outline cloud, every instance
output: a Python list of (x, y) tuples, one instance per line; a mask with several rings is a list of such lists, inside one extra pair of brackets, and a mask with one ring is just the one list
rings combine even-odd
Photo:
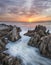
[[(14, 14), (15, 15), (22, 15), (29, 16), (42, 15), (42, 12), (45, 16), (46, 15), (48, 14), (48, 16), (50, 15), (51, 17), (51, 14), (49, 14), (48, 13), (49, 11), (49, 9), (51, 9), (51, 0), (0, 0), (0, 15), (10, 14), (10, 15)], [(46, 14), (43, 13), (47, 12), (46, 13)], [(26, 6), (26, 4), (27, 4), (27, 5)], [(47, 11), (48, 9), (48, 12)], [(51, 10), (50, 10), (50, 11), (51, 11)]]

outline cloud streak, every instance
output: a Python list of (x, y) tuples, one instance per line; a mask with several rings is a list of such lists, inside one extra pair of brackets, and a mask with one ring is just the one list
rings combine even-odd
[[(48, 17), (48, 16), (51, 16), (51, 0), (0, 0), (0, 16), (8, 16), (9, 17), (9, 16), (12, 16), (13, 17), (12, 15), (14, 15), (15, 17), (18, 17), (18, 16), (26, 16), (26, 17), (38, 16), (38, 15), (41, 16), (42, 14), (43, 16), (47, 16)], [(8, 15), (10, 15), (8, 16)]]

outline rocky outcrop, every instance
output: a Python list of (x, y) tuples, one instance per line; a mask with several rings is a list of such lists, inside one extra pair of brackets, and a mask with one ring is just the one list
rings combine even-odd
[(14, 26), (12, 30), (10, 35), (8, 37), (9, 40), (14, 42), (15, 41), (16, 41), (22, 37), (20, 36), (16, 26)]
[(43, 53), (43, 55), (48, 57), (51, 58), (51, 35), (47, 35), (49, 36), (45, 36), (41, 38), (39, 43), (40, 45), (39, 44), (39, 49), (42, 55)]
[(29, 42), (28, 41), (28, 45), (39, 47), (39, 42), (41, 38), (42, 37), (43, 37), (50, 34), (49, 31), (48, 32), (45, 26), (37, 25), (39, 26), (36, 26), (34, 30), (31, 30), (24, 34), (30, 36), (31, 38)]
[(49, 35), (49, 30), (47, 31), (46, 27), (41, 25), (37, 25), (39, 26), (36, 26), (34, 30), (28, 30), (28, 32), (23, 35), (26, 35), (32, 37), (33, 37), (35, 32), (41, 37), (48, 35)]
[(19, 33), (21, 30), (20, 28), (15, 26), (3, 24), (0, 24), (0, 52), (6, 49), (5, 48), (5, 47), (9, 40), (12, 41), (16, 41), (21, 38), (21, 37)]
[[(0, 39), (7, 38), (11, 41), (15, 41), (19, 39), (20, 38), (21, 38), (20, 34), (18, 33), (21, 31), (20, 27), (12, 26), (12, 25), (0, 24)], [(4, 41), (4, 40), (3, 39), (3, 41)]]
[(0, 52), (5, 51), (3, 50), (7, 50), (5, 47), (8, 42), (8, 39), (5, 38), (5, 39), (0, 40)]
[(51, 34), (50, 34), (48, 29), (48, 32), (45, 26), (37, 25), (39, 26), (36, 26), (34, 30), (29, 30), (25, 35), (32, 37), (31, 38), (28, 43), (28, 45), (39, 48), (41, 54), (44, 56), (51, 58)]
[(0, 24), (0, 38), (8, 34), (8, 32), (10, 32), (13, 28), (13, 26), (4, 24)]
[(28, 45), (33, 46), (34, 48), (34, 46), (38, 47), (40, 45), (36, 44), (39, 42), (40, 38), (40, 36), (35, 32), (33, 36), (29, 41)]
[(0, 57), (1, 55), (0, 60), (0, 64), (5, 65), (22, 65), (22, 60), (18, 58), (13, 57), (8, 54), (2, 53), (0, 53)]
[(0, 24), (0, 65), (22, 65), (22, 60), (19, 58), (14, 57), (9, 55), (9, 54), (4, 53), (4, 51), (9, 50), (5, 48), (7, 47), (5, 47), (6, 45), (9, 41), (10, 39), (10, 41), (14, 41), (14, 42), (21, 38), (20, 33), (18, 33), (22, 30), (18, 27), (4, 24)]
[[(0, 24), (0, 38), (8, 34), (8, 32), (9, 34), (11, 30), (12, 31), (14, 27), (15, 26), (3, 24)], [(17, 32), (20, 32), (21, 31), (20, 27), (16, 27)]]
[(4, 24), (0, 24), (0, 65), (21, 65), (22, 63), (21, 59), (13, 57), (8, 54), (4, 53), (4, 51), (9, 50), (5, 48), (6, 44), (10, 41), (8, 40), (13, 41), (14, 41), (14, 42), (21, 38), (20, 34), (18, 33), (22, 30), (18, 27)]

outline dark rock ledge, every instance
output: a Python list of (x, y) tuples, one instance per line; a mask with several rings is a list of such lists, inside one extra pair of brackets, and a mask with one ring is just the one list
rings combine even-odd
[(27, 33), (23, 34), (31, 37), (31, 38), (28, 43), (29, 46), (30, 44), (30, 46), (39, 48), (41, 54), (46, 57), (51, 58), (51, 33), (50, 35), (49, 30), (47, 30), (45, 26), (39, 25), (37, 26), (36, 26), (34, 30), (29, 30)]

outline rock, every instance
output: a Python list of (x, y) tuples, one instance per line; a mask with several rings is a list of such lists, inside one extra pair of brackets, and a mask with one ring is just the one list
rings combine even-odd
[(39, 42), (41, 38), (42, 37), (43, 37), (50, 34), (48, 29), (48, 31), (46, 31), (46, 27), (41, 25), (37, 25), (39, 26), (36, 26), (34, 30), (30, 30), (26, 33), (24, 34), (31, 37), (30, 42), (29, 40), (28, 45), (32, 46), (39, 47), (40, 42), (39, 44)]
[(24, 34), (24, 35), (32, 37), (34, 36), (34, 32), (36, 31), (33, 30), (28, 30), (28, 32)]
[(3, 40), (0, 40), (0, 41), (0, 47), (6, 48), (5, 47), (5, 43), (1, 41)]
[(17, 32), (17, 28), (18, 27), (14, 26), (12, 31), (8, 38), (9, 40), (14, 42), (15, 41), (16, 41), (22, 37), (20, 36), (18, 30)]
[(22, 65), (22, 60), (18, 58), (13, 57), (8, 54), (2, 53), (0, 53), (0, 57), (1, 55), (0, 60), (1, 58), (0, 63), (3, 65)]
[[(19, 39), (20, 38), (22, 37), (19, 35), (20, 30), (21, 31), (20, 27), (13, 26), (4, 24), (0, 24), (0, 39), (6, 38), (10, 40), (11, 41), (15, 41)], [(4, 39), (4, 41), (5, 41), (5, 40)]]
[(30, 42), (29, 40), (28, 45), (32, 46), (39, 47), (39, 42), (41, 38), (42, 37), (48, 35), (46, 34), (50, 35), (49, 34), (48, 32), (50, 31), (46, 32), (46, 27), (44, 26), (39, 25), (35, 27), (35, 30), (28, 31), (25, 35), (27, 35), (31, 37)]
[(4, 38), (1, 40), (0, 41), (0, 52), (4, 50), (7, 50), (5, 47), (8, 42), (8, 39)]
[(44, 32), (46, 32), (46, 27), (41, 25), (37, 25), (35, 28), (36, 33), (37, 32), (41, 30)]
[(49, 57), (47, 58), (51, 58), (51, 33), (50, 35), (49, 30), (47, 31), (46, 27), (41, 25), (37, 25), (39, 26), (36, 26), (34, 30), (30, 30), (26, 33), (24, 34), (26, 35), (31, 37), (31, 38), (28, 43), (28, 45), (32, 46), (33, 47), (38, 47), (40, 51), (40, 53), (44, 56)]
[(46, 27), (41, 25), (37, 25), (39, 26), (36, 26), (34, 30), (29, 30), (27, 33), (23, 34), (31, 37), (34, 36), (35, 31), (39, 36), (40, 34), (40, 37), (42, 37), (50, 34), (48, 29), (48, 32), (46, 28)]
[(28, 43), (28, 45), (35, 47), (38, 47), (39, 46), (38, 43), (40, 39), (40, 36), (35, 32), (33, 37), (32, 37)]
[(13, 28), (13, 26), (4, 24), (0, 24), (0, 38), (8, 34), (8, 32), (10, 32)]
[(18, 32), (22, 32), (21, 31), (20, 27), (16, 27)]
[(45, 36), (41, 38), (40, 43), (39, 49), (41, 53), (42, 54), (47, 57), (51, 58), (51, 35), (47, 35), (49, 36)]
[(6, 45), (9, 41), (8, 38), (4, 37), (6, 38), (2, 38), (2, 43), (3, 41)]

